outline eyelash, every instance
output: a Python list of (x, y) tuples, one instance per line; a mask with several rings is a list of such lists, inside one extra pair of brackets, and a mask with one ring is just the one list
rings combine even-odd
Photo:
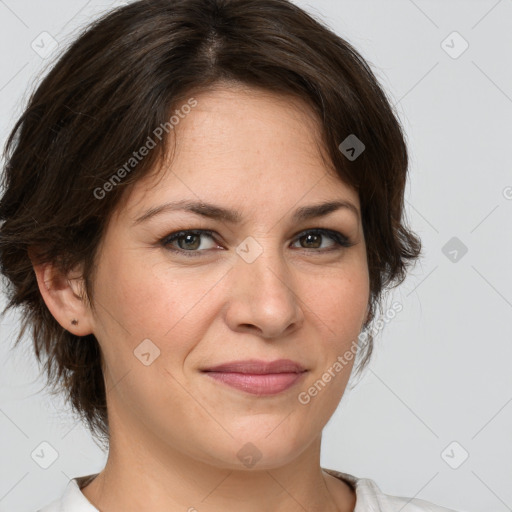
[[(324, 254), (329, 252), (342, 250), (356, 245), (347, 237), (337, 231), (321, 228), (314, 228), (302, 232), (297, 235), (295, 239), (299, 239), (309, 234), (323, 235), (327, 236), (336, 243), (337, 247), (329, 249), (310, 249), (302, 248), (302, 251), (309, 253), (312, 251)], [(206, 235), (215, 240), (214, 236), (214, 231), (210, 230), (182, 230), (168, 235), (159, 241), (167, 250), (172, 252), (185, 255), (187, 257), (196, 257), (201, 256), (201, 253), (210, 251), (210, 249), (204, 250), (195, 250), (189, 251), (177, 248), (169, 247), (170, 244), (176, 240), (191, 234), (194, 235)]]

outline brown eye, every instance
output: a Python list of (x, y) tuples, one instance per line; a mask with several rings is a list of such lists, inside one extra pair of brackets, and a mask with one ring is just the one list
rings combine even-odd
[(304, 248), (320, 248), (323, 236), (324, 235), (322, 235), (314, 233), (312, 234), (305, 235), (300, 238), (301, 241), (305, 241), (306, 246), (308, 246)]
[(322, 243), (325, 236), (335, 243), (330, 245), (330, 248), (325, 248), (317, 252), (321, 252), (334, 250), (338, 250), (341, 248), (346, 248), (355, 245), (346, 237), (338, 232), (325, 229), (316, 229), (312, 230), (309, 230), (300, 234), (298, 240), (301, 244), (301, 248), (308, 250), (311, 249), (321, 249)]

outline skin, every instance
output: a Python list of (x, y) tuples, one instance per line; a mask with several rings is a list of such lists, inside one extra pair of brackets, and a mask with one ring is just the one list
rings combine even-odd
[[(63, 277), (50, 265), (35, 267), (41, 292), (52, 314), (63, 327), (80, 336), (93, 333), (103, 351), (111, 438), (106, 468), (81, 492), (101, 512), (196, 510), (200, 512), (252, 511), (354, 511), (356, 498), (348, 484), (325, 473), (320, 466), (321, 432), (342, 398), (354, 362), (349, 363), (305, 406), (298, 401), (298, 394), (313, 385), (359, 335), (366, 316), (369, 297), (369, 278), (358, 194), (330, 171), (320, 152), (319, 124), (312, 111), (302, 101), (242, 86), (226, 85), (195, 96), (198, 104), (174, 129), (175, 154), (168, 164), (137, 182), (110, 220), (100, 248), (94, 286), (96, 311), (87, 308), (79, 271)], [(248, 358), (267, 360), (286, 358), (299, 362), (308, 370), (298, 385), (274, 396), (251, 395), (218, 382), (200, 371), (208, 366)], [(148, 210), (166, 202), (181, 199), (202, 200), (240, 211), (244, 220), (239, 226), (181, 211), (163, 213), (134, 226), (134, 220)], [(298, 207), (339, 199), (353, 203), (358, 215), (345, 207), (322, 217), (298, 222), (291, 219)], [(172, 248), (198, 252), (197, 258), (176, 254), (159, 242), (169, 234), (186, 229), (211, 229), (216, 234), (173, 242)], [(340, 232), (352, 241), (352, 247), (340, 247), (326, 234), (308, 239), (306, 230), (320, 227)], [(256, 240), (263, 252), (250, 264), (235, 251), (249, 236)], [(148, 366), (133, 354), (145, 338), (161, 352)], [(252, 468), (243, 465), (236, 453), (251, 442), (262, 456)]]

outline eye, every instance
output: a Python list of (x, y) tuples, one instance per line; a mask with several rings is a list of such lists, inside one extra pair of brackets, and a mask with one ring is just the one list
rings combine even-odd
[[(297, 242), (306, 244), (299, 248), (309, 253), (313, 252), (320, 253), (331, 252), (336, 250), (340, 250), (356, 245), (349, 238), (339, 232), (321, 228), (315, 228), (300, 233), (296, 238)], [(206, 237), (214, 240), (214, 232), (210, 230), (183, 230), (170, 234), (160, 241), (160, 242), (167, 250), (190, 257), (200, 256), (202, 252), (205, 252), (213, 248), (204, 247), (200, 237)], [(328, 248), (322, 247), (322, 238), (328, 238), (333, 242)]]
[[(213, 240), (213, 231), (205, 230), (186, 230), (173, 233), (162, 240), (162, 245), (173, 252), (185, 254), (187, 256), (196, 256), (201, 246), (201, 236), (206, 236)], [(177, 241), (178, 248), (172, 244)]]
[(327, 229), (315, 228), (306, 231), (298, 235), (298, 242), (305, 240), (305, 247), (300, 247), (307, 250), (320, 248), (318, 247), (322, 245), (322, 238), (328, 237), (335, 243), (331, 245), (331, 249), (326, 249), (316, 252), (325, 252), (334, 250), (338, 250), (341, 248), (347, 248), (355, 245), (347, 237), (339, 232)]

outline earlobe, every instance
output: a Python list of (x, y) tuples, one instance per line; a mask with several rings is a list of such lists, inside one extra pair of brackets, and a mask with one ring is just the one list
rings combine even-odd
[(62, 275), (55, 266), (49, 263), (43, 264), (33, 264), (33, 266), (40, 292), (50, 312), (61, 326), (73, 334), (80, 336), (84, 336), (92, 333), (92, 320), (91, 313), (86, 300), (83, 279), (75, 274)]

